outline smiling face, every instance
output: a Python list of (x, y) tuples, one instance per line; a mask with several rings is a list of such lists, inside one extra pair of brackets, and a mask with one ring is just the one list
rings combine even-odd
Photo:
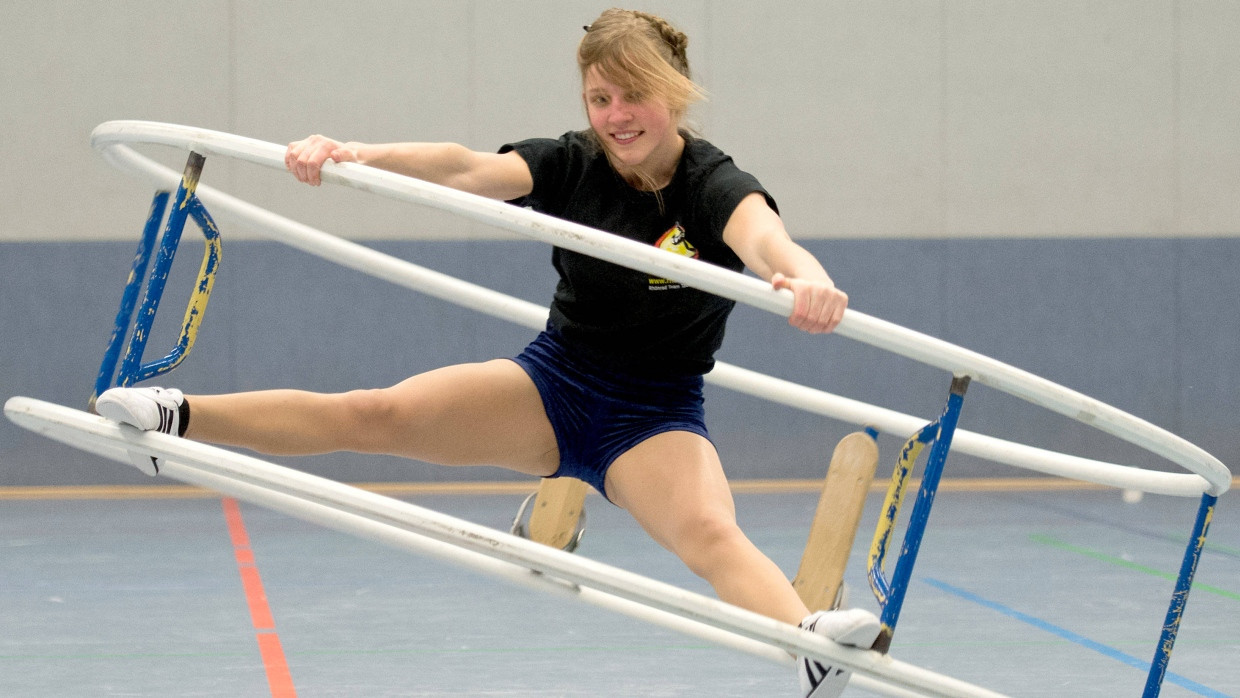
[(583, 88), (583, 96), (591, 128), (610, 156), (612, 163), (621, 174), (634, 183), (633, 176), (648, 185), (652, 182), (657, 186), (665, 185), (675, 171), (684, 143), (678, 131), (679, 115), (658, 100), (636, 90), (622, 88), (604, 77), (596, 66), (586, 72)]

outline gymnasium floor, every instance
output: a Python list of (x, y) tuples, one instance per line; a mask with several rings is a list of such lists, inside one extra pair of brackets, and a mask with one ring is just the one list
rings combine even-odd
[[(242, 503), (211, 496), (180, 498), (61, 498), (53, 490), (35, 498), (0, 499), (0, 696), (795, 696), (797, 683), (790, 670), (579, 603), (529, 591)], [(1150, 661), (1195, 509), (1195, 500), (1147, 495), (1140, 503), (1123, 502), (1117, 491), (1088, 489), (961, 491), (941, 490), (892, 648), (893, 657), (1015, 696), (1140, 696)], [(1231, 492), (1220, 501), (1162, 696), (1240, 696), (1240, 511)], [(622, 512), (593, 495), (587, 500), (588, 528), (579, 554), (698, 591), (709, 591), (652, 542)], [(753, 493), (737, 482), (739, 518), (752, 539), (790, 573), (795, 571), (816, 502), (816, 492)], [(419, 505), (506, 530), (523, 494), (405, 494)], [(866, 545), (857, 545), (849, 572), (853, 604), (874, 608), (861, 575)], [(861, 536), (868, 539), (882, 497), (871, 494)], [(854, 686), (845, 695), (871, 695)]]

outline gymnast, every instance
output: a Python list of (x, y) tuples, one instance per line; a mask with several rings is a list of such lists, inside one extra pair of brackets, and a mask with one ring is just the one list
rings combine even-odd
[[(186, 396), (174, 388), (115, 388), (98, 397), (99, 414), (144, 429), (283, 455), (347, 451), (388, 454), (445, 465), (494, 465), (541, 477), (575, 476), (630, 513), (649, 535), (710, 583), (722, 600), (852, 645), (869, 648), (880, 630), (877, 618), (863, 610), (807, 609), (781, 570), (748, 539), (737, 524), (731, 491), (704, 422), (703, 377), (713, 366), (734, 301), (569, 250), (554, 248), (552, 262), (559, 276), (546, 329), (516, 357), (439, 368), (383, 389), (327, 394), (290, 390)], [(497, 153), (477, 152), (453, 143), (363, 144), (315, 135), (288, 145), (285, 166), (301, 182), (318, 186), (324, 162), (356, 162), (525, 207), (737, 271), (747, 268), (795, 297), (790, 325), (810, 333), (830, 332), (841, 322), (848, 300), (816, 259), (788, 236), (771, 195), (727, 155), (683, 126), (686, 109), (704, 94), (690, 78), (686, 35), (651, 13), (612, 9), (601, 14), (586, 30), (577, 51), (588, 128), (553, 138), (535, 138), (504, 145)], [(804, 658), (797, 662), (802, 696), (828, 698), (842, 693), (851, 672)]]

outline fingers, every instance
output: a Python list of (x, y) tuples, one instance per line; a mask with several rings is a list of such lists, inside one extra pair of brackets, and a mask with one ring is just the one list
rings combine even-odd
[(792, 290), (794, 297), (793, 311), (789, 317), (789, 324), (809, 333), (828, 333), (833, 331), (842, 320), (848, 303), (848, 296), (828, 281), (814, 281), (789, 279), (780, 274), (775, 274), (771, 279), (772, 286), (777, 289), (786, 288)]
[(303, 140), (290, 143), (286, 151), (285, 160), (286, 169), (302, 182), (314, 186), (321, 185), (321, 168), (329, 158), (338, 162), (355, 160), (355, 156), (338, 141), (319, 135), (313, 135)]

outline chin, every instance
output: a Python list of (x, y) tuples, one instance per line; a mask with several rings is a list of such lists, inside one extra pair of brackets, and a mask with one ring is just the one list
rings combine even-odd
[(614, 160), (629, 167), (637, 167), (646, 161), (650, 154), (649, 152), (629, 150), (621, 150), (614, 148), (610, 148), (609, 150)]

